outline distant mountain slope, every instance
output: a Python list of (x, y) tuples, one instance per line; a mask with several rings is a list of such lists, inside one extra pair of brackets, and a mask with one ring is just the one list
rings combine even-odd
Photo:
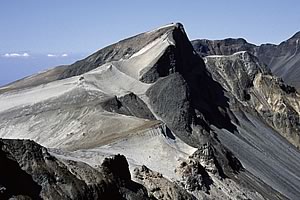
[(299, 89), (300, 87), (300, 53), (299, 46), (300, 36), (300, 32), (298, 32), (289, 39), (283, 42), (278, 45), (270, 44), (263, 44), (259, 46), (249, 43), (245, 40), (240, 38), (238, 39), (230, 39), (232, 38), (221, 40), (197, 40), (191, 41), (195, 49), (201, 56), (214, 55), (230, 55), (237, 52), (242, 51), (247, 51), (251, 53), (257, 57), (271, 69), (274, 74), (281, 78), (287, 83)]
[[(118, 154), (126, 155), (133, 180), (141, 184), (147, 189), (149, 196), (160, 199), (296, 199), (300, 194), (300, 162), (299, 141), (299, 94), (272, 74), (256, 57), (246, 52), (240, 52), (230, 56), (208, 56), (203, 59), (196, 53), (185, 32), (183, 25), (177, 23), (164, 26), (128, 39), (105, 48), (86, 58), (71, 65), (53, 69), (43, 74), (37, 74), (3, 88), (0, 97), (0, 137), (8, 139), (31, 139), (48, 148), (51, 155), (58, 159), (84, 162), (96, 170), (106, 157)], [(44, 83), (43, 76), (48, 77)]]
[[(245, 51), (243, 52), (239, 52), (229, 56), (208, 56), (204, 58), (208, 70), (212, 75), (213, 79), (218, 81), (230, 94), (235, 96), (236, 102), (238, 104), (242, 104), (242, 107), (250, 108), (259, 113), (264, 120), (266, 122), (297, 147), (300, 147), (299, 121), (300, 107), (300, 96), (294, 89), (287, 85), (280, 79), (272, 75), (266, 67), (254, 56)], [(249, 113), (251, 111), (248, 110), (245, 112)], [(234, 105), (240, 107), (240, 105)]]

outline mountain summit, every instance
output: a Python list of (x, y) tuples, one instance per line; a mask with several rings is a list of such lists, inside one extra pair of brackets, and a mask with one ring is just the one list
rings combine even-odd
[(300, 31), (296, 33), (290, 38), (296, 39), (300, 39)]
[[(196, 48), (189, 40), (181, 23), (167, 25), (112, 44), (71, 65), (61, 66), (39, 74), (20, 80), (0, 89), (0, 137), (6, 139), (0, 141), (1, 163), (13, 163), (15, 172), (24, 175), (24, 170), (31, 186), (38, 189), (31, 193), (18, 192), (9, 182), (0, 182), (1, 193), (9, 197), (17, 195), (50, 199), (77, 199), (79, 194), (84, 199), (94, 199), (103, 195), (110, 198), (124, 199), (295, 199), (300, 195), (299, 180), (300, 155), (299, 150), (299, 96), (297, 91), (272, 74), (263, 62), (249, 51), (240, 52), (241, 48), (252, 49), (254, 45), (249, 44), (243, 39), (229, 39), (216, 45), (208, 40), (202, 42), (207, 46)], [(8, 168), (4, 168), (0, 173), (5, 174)], [(214, 55), (223, 51), (227, 55)], [(86, 195), (82, 192), (83, 187)]]

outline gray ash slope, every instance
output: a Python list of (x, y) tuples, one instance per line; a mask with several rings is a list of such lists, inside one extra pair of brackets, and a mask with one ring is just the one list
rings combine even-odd
[(247, 42), (245, 39), (240, 38), (236, 39), (230, 38), (222, 40), (209, 40), (203, 39), (191, 41), (195, 49), (201, 56), (214, 55), (230, 55), (237, 52), (242, 51), (247, 51), (252, 54), (259, 58), (259, 60), (267, 65), (272, 71), (276, 75), (281, 78), (287, 83), (299, 89), (300, 87), (299, 74), (300, 76), (300, 55), (299, 46), (300, 36), (300, 31), (287, 40), (277, 45), (273, 44), (263, 44), (258, 46)]
[[(0, 137), (10, 139), (31, 139), (48, 148), (53, 159), (75, 162), (74, 168), (83, 163), (91, 171), (90, 176), (96, 177), (103, 172), (96, 169), (109, 156), (120, 153), (126, 156), (133, 179), (146, 188), (149, 197), (160, 199), (295, 199), (300, 195), (299, 181), (300, 153), (292, 144), (299, 145), (298, 125), (299, 117), (299, 99), (298, 94), (273, 75), (254, 57), (244, 52), (225, 57), (207, 57), (203, 60), (194, 50), (181, 24), (171, 24), (122, 41), (100, 50), (92, 55), (69, 66), (64, 66), (20, 80), (0, 89)], [(135, 196), (136, 190), (123, 185), (117, 185), (118, 194), (126, 196), (127, 192)], [(35, 174), (30, 172), (37, 187), (45, 186), (35, 179)], [(54, 190), (60, 191), (64, 189), (59, 184), (53, 183)], [(53, 169), (45, 162), (40, 163), (46, 171)], [(28, 172), (26, 167), (15, 158), (22, 170)], [(85, 173), (77, 169), (78, 177), (86, 177)], [(92, 182), (94, 190), (102, 187)], [(33, 165), (29, 157), (25, 166)], [(86, 185), (86, 179), (79, 178), (82, 184)], [(97, 191), (91, 190), (94, 195), (98, 195)], [(144, 195), (142, 188), (139, 195)], [(74, 195), (81, 192), (74, 190)]]
[(108, 62), (115, 61), (128, 58), (154, 40), (162, 36), (170, 28), (166, 27), (158, 30), (151, 33), (143, 33), (133, 37), (126, 39), (120, 41), (116, 43), (104, 48), (99, 50), (86, 58), (78, 61), (70, 65), (66, 65), (57, 67), (53, 69), (31, 76), (30, 76), (7, 85), (6, 89), (2, 91), (6, 91), (8, 89), (14, 89), (25, 88), (47, 83), (57, 80), (59, 80), (74, 76), (79, 75), (94, 69)]

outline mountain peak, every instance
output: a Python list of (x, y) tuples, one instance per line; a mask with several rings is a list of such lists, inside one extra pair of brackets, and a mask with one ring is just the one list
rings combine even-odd
[(182, 23), (169, 23), (171, 24), (164, 25), (150, 31), (139, 34), (132, 37), (121, 40), (104, 48), (100, 49), (91, 55), (70, 65), (55, 68), (40, 74), (34, 75), (28, 79), (23, 79), (15, 83), (9, 85), (8, 89), (25, 88), (47, 83), (57, 80), (68, 78), (82, 74), (92, 70), (106, 63), (113, 62), (121, 60), (126, 60), (133, 56), (134, 54), (138, 55), (138, 53), (143, 54), (151, 48), (155, 46), (157, 47), (162, 43), (172, 46), (172, 45), (176, 45), (176, 40), (186, 41), (184, 43), (190, 43), (187, 37), (184, 29)]
[(173, 25), (177, 28), (181, 28), (179, 29), (184, 30), (184, 27), (182, 23), (178, 22), (177, 22)]
[[(29, 189), (17, 186), (25, 184), (39, 190), (30, 195), (35, 199), (42, 197), (48, 199), (73, 199), (78, 197), (84, 199), (147, 199), (147, 195), (159, 199), (168, 195), (170, 199), (237, 199), (241, 197), (247, 199), (297, 199), (300, 195), (299, 179), (300, 155), (296, 147), (300, 147), (299, 134), (300, 98), (293, 88), (285, 85), (283, 81), (269, 73), (257, 56), (263, 55), (265, 59), (275, 60), (286, 52), (284, 59), (288, 62), (295, 57), (294, 64), (298, 61), (298, 40), (294, 39), (286, 43), (278, 50), (262, 49), (241, 39), (229, 39), (216, 41), (202, 40), (192, 46), (181, 23), (172, 23), (112, 44), (73, 64), (54, 69), (22, 80), (7, 86), (0, 95), (0, 137), (5, 138), (33, 139), (47, 148), (41, 147), (30, 141), (0, 140), (0, 160), (6, 163), (0, 166), (0, 199), (9, 199), (2, 196), (4, 191), (9, 197), (14, 193), (27, 195)], [(130, 172), (134, 172), (134, 179), (138, 180), (139, 184), (132, 181)], [(118, 195), (107, 198), (103, 197), (106, 193)], [(12, 165), (16, 169), (9, 173)], [(206, 56), (202, 59), (197, 53)], [(139, 168), (133, 169), (137, 166), (148, 166)], [(290, 44), (297, 44), (290, 48)]]
[(159, 29), (167, 27), (174, 27), (179, 28), (183, 28), (183, 24), (179, 22), (173, 22), (162, 26), (157, 29)]
[(159, 27), (155, 29), (151, 30), (145, 33), (165, 32), (167, 32), (171, 31), (171, 32), (177, 29), (178, 29), (185, 33), (184, 27), (182, 23), (178, 22), (174, 22), (167, 24)]
[(300, 31), (299, 31), (295, 33), (291, 38), (292, 39), (300, 39)]

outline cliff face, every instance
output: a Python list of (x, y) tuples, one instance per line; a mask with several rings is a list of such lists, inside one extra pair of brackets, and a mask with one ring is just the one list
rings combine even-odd
[(211, 73), (214, 79), (218, 81), (228, 92), (233, 98), (232, 102), (238, 102), (233, 104), (233, 107), (238, 107), (246, 112), (258, 113), (262, 119), (276, 130), (289, 141), (298, 148), (300, 147), (299, 132), (300, 125), (299, 122), (299, 108), (300, 102), (299, 95), (292, 87), (287, 85), (280, 79), (272, 75), (264, 65), (254, 56), (247, 52), (239, 52), (229, 56), (208, 56), (204, 58), (207, 68)]
[(299, 32), (290, 38), (283, 42), (278, 45), (272, 44), (263, 44), (259, 46), (249, 43), (245, 40), (241, 38), (237, 39), (232, 39), (232, 38), (221, 40), (199, 40), (191, 41), (195, 49), (202, 57), (210, 55), (230, 55), (237, 52), (242, 51), (246, 51), (256, 56), (260, 61), (268, 66), (271, 70), (273, 74), (277, 76), (282, 78), (286, 83), (293, 86), (298, 89), (300, 88), (300, 83), (299, 78), (300, 72), (299, 68), (300, 64), (299, 37)]
[[(26, 195), (34, 198), (38, 195), (42, 198), (96, 199), (106, 195), (111, 199), (135, 199), (151, 197), (161, 199), (277, 199), (294, 198), (300, 195), (299, 179), (300, 152), (282, 137), (283, 136), (296, 146), (299, 145), (298, 130), (298, 95), (293, 89), (274, 77), (268, 69), (254, 56), (246, 52), (238, 53), (228, 56), (207, 56), (203, 59), (196, 53), (181, 24), (170, 24), (119, 42), (103, 49), (86, 58), (71, 65), (61, 67), (18, 81), (0, 89), (0, 137), (8, 139), (2, 141), (3, 160), (9, 163), (8, 156), (13, 161), (18, 174), (30, 174), (25, 180), (29, 183), (32, 193), (17, 192), (8, 182), (3, 182), (3, 188), (10, 188), (4, 195)], [(234, 49), (239, 49), (239, 43), (248, 44), (241, 39), (235, 45)], [(14, 140), (17, 139), (31, 139), (47, 148), (42, 147), (28, 140)], [(230, 54), (234, 50), (219, 49)], [(123, 156), (108, 157), (120, 154), (126, 156), (128, 163)], [(137, 184), (130, 179), (130, 171), (134, 180)]]

